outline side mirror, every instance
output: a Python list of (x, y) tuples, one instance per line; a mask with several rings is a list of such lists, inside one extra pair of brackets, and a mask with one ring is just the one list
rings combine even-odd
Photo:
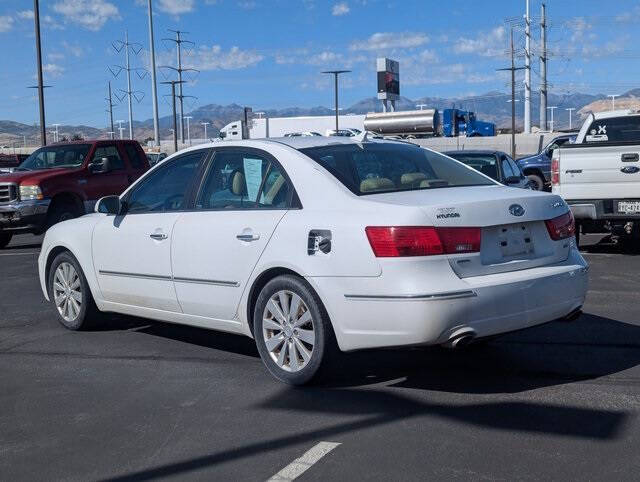
[(509, 185), (519, 184), (521, 182), (521, 178), (518, 176), (509, 176), (504, 180), (504, 184)]
[(95, 206), (95, 212), (100, 213), (112, 215), (117, 215), (121, 213), (122, 208), (122, 204), (119, 196), (113, 195), (109, 196), (103, 197), (98, 200)]
[(112, 171), (110, 161), (107, 157), (102, 157), (99, 161), (95, 161), (89, 164), (88, 167), (89, 171), (94, 174), (105, 173)]

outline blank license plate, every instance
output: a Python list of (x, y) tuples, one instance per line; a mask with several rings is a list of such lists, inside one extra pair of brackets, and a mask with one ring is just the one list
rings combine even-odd
[(503, 258), (532, 253), (534, 249), (531, 234), (527, 225), (510, 225), (498, 227), (498, 241)]
[(618, 204), (618, 212), (621, 213), (633, 214), (640, 213), (640, 201), (619, 201)]

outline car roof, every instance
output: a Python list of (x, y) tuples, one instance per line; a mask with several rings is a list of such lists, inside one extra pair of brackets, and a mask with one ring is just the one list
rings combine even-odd
[(461, 150), (443, 151), (442, 153), (446, 155), (461, 155), (465, 154), (480, 155), (486, 155), (507, 154), (502, 151), (494, 150), (484, 150), (478, 149), (476, 150)]
[[(281, 143), (298, 150), (300, 149), (338, 145), (363, 144), (358, 137), (326, 136), (302, 136), (298, 137), (293, 137), (271, 138), (264, 139), (265, 141)], [(363, 143), (380, 142), (399, 144), (408, 144), (405, 142), (400, 142), (392, 140), (374, 139), (367, 138)], [(416, 147), (420, 147), (417, 145), (412, 143)]]
[(627, 109), (624, 110), (606, 111), (598, 112), (594, 113), (594, 119), (598, 120), (600, 119), (604, 119), (616, 117), (622, 117), (636, 115), (640, 114), (637, 110)]

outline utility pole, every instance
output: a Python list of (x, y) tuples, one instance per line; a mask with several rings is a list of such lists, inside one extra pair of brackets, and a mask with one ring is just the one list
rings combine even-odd
[(550, 128), (550, 132), (553, 132), (554, 130), (554, 110), (557, 109), (557, 106), (551, 106), (547, 107), (551, 112)]
[(187, 136), (189, 145), (191, 145), (190, 128), (190, 119), (194, 118), (191, 116), (185, 116), (183, 117), (187, 122)]
[(338, 76), (343, 73), (347, 73), (352, 72), (349, 70), (335, 70), (331, 71), (323, 71), (322, 74), (334, 74), (335, 102), (335, 129), (337, 135), (339, 128), (339, 118), (338, 95)]
[(113, 107), (114, 105), (112, 101), (112, 97), (111, 84), (109, 80), (108, 82), (108, 98), (106, 99), (108, 103), (108, 107), (109, 107), (107, 111), (109, 113), (110, 127), (111, 132), (114, 132), (113, 115)]
[(530, 43), (531, 32), (530, 31), (531, 24), (530, 23), (530, 0), (525, 0), (526, 4), (525, 25), (525, 78), (524, 85), (525, 83), (524, 128), (524, 133), (529, 134), (531, 131), (531, 70), (530, 62), (531, 58)]
[[(124, 96), (120, 100), (126, 96), (128, 100), (129, 139), (133, 139), (133, 126), (132, 99), (135, 98), (137, 102), (140, 102), (144, 96), (144, 93), (140, 91), (133, 91), (131, 81), (131, 70), (135, 70), (139, 78), (143, 79), (146, 74), (146, 70), (140, 67), (132, 68), (130, 62), (130, 49), (138, 56), (142, 48), (141, 44), (129, 42), (128, 37), (128, 31), (125, 31), (125, 41), (117, 41), (112, 44), (113, 49), (118, 53), (124, 49), (125, 53), (125, 66), (114, 66), (116, 70), (109, 68), (114, 77), (118, 76), (120, 72), (125, 71), (127, 78), (127, 91), (120, 89)], [(139, 74), (141, 70), (143, 73)]]
[(208, 122), (201, 122), (201, 126), (202, 124), (204, 128), (204, 139), (206, 140), (208, 139), (207, 134), (207, 125), (211, 124)]
[(39, 13), (39, 0), (34, 0), (34, 17), (35, 29), (36, 45), (37, 65), (38, 89), (40, 124), (40, 131), (41, 143), (44, 147), (47, 144), (46, 137), (45, 112), (44, 107), (44, 87), (43, 83), (42, 60)]
[(172, 80), (174, 81), (165, 81), (160, 83), (165, 84), (170, 84), (171, 86), (172, 107), (173, 123), (173, 128), (174, 152), (178, 152), (177, 133), (176, 106), (176, 97), (175, 84), (180, 84), (184, 81), (177, 80), (179, 81)]
[(617, 94), (615, 95), (608, 95), (607, 97), (611, 98), (612, 102), (612, 110), (615, 110), (615, 98), (621, 96)]
[(154, 146), (160, 146), (159, 131), (158, 106), (156, 76), (155, 53), (152, 10), (152, 0), (148, 0), (148, 15), (149, 33), (150, 55), (151, 72), (152, 94), (153, 119), (154, 129)]
[(572, 127), (572, 111), (576, 109), (574, 108), (566, 108), (565, 110), (569, 112), (569, 128), (571, 131)]
[(525, 69), (522, 67), (515, 67), (515, 54), (513, 38), (513, 27), (511, 27), (510, 34), (511, 67), (507, 68), (497, 69), (499, 71), (510, 71), (511, 73), (511, 146), (511, 157), (515, 159), (516, 152), (515, 137), (515, 105), (516, 101), (515, 96), (515, 71)]
[(182, 45), (185, 44), (195, 46), (194, 42), (188, 41), (181, 36), (189, 32), (168, 29), (170, 32), (174, 32), (176, 34), (176, 38), (165, 38), (164, 41), (174, 42), (176, 45), (177, 67), (167, 66), (162, 66), (159, 68), (167, 68), (176, 71), (178, 75), (178, 85), (179, 93), (178, 91), (179, 107), (179, 126), (181, 143), (184, 143), (184, 125), (183, 121), (184, 113), (183, 99), (186, 97), (193, 97), (191, 96), (184, 96), (182, 84), (184, 83), (182, 74), (187, 71), (200, 72), (196, 69), (182, 67)]
[(541, 17), (540, 22), (541, 34), (540, 45), (541, 43), (540, 64), (540, 73), (541, 77), (540, 92), (540, 130), (546, 130), (547, 118), (546, 119), (547, 107), (547, 61), (546, 38), (546, 7), (545, 3), (542, 3), (541, 8)]

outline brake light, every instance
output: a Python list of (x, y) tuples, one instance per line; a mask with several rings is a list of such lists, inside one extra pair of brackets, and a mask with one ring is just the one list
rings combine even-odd
[(372, 249), (376, 257), (398, 257), (421, 256), (477, 252), (480, 250), (481, 228), (441, 228), (417, 226), (375, 227), (370, 226), (365, 230)]
[(565, 214), (557, 217), (550, 220), (546, 220), (545, 223), (550, 236), (552, 240), (556, 241), (572, 237), (575, 235), (575, 221), (572, 212), (570, 211)]
[(556, 154), (557, 150), (555, 151), (553, 155), (551, 163), (551, 184), (554, 185), (559, 185), (560, 181), (559, 156)]

